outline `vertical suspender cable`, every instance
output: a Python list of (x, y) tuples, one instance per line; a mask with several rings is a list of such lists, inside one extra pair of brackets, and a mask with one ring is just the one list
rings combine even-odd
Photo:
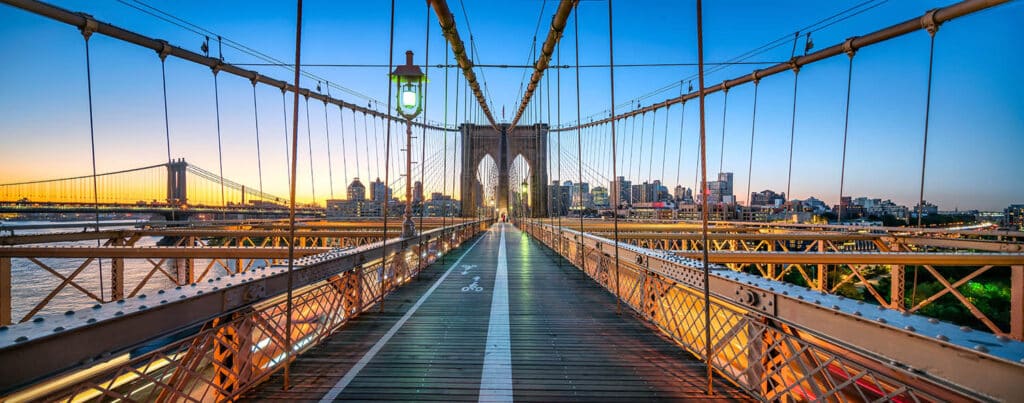
[[(341, 173), (345, 178), (342, 182), (346, 189), (348, 189), (348, 158), (347, 154), (349, 149), (345, 145), (345, 116), (344, 111), (346, 110), (339, 105), (338, 108), (338, 128), (341, 132)], [(347, 191), (345, 194), (345, 199), (349, 199)]]
[[(343, 108), (339, 105), (339, 125), (341, 144), (343, 163), (343, 184), (346, 190), (349, 183), (349, 177), (347, 173), (347, 149), (345, 146), (344, 129)], [(330, 85), (328, 84), (327, 88), (328, 96), (330, 96), (329, 91)], [(350, 199), (349, 198), (346, 191), (346, 200)]]
[(580, 85), (579, 52), (579, 32), (578, 28), (579, 10), (579, 2), (578, 1), (573, 4), (576, 9), (573, 16), (574, 26), (574, 37), (575, 43), (574, 47), (575, 57), (576, 101), (576, 110), (577, 158), (579, 177), (579, 185), (578, 183), (580, 205), (579, 208), (580, 228), (579, 245), (579, 257), (581, 266), (585, 266), (583, 237), (584, 227), (584, 221), (585, 199), (583, 193), (583, 174), (581, 128)]
[[(455, 74), (456, 78), (454, 88), (454, 120), (456, 127), (460, 127), (459, 134), (455, 138), (455, 142), (453, 146), (453, 154), (458, 157), (457, 160), (464, 162), (465, 153), (460, 153), (459, 140), (462, 136), (461, 125), (459, 121), (460, 80), (461, 74)], [(459, 182), (460, 200), (460, 209), (459, 214), (460, 218), (466, 217), (464, 213), (467, 206), (467, 200), (462, 196), (463, 190), (463, 183), (458, 181), (457, 172), (462, 173), (460, 167), (455, 166), (452, 173), (453, 195), (455, 194), (455, 184)], [(476, 169), (476, 166), (470, 169)], [(446, 66), (450, 63), (446, 62)], [(464, 223), (464, 220), (459, 221)]]
[[(650, 156), (648, 160), (648, 177), (653, 188), (654, 177), (653, 179), (653, 161), (655, 153), (656, 134), (657, 120), (657, 108), (652, 113), (652, 130), (651, 147), (651, 151)], [(648, 200), (649, 203), (655, 200)], [(656, 188), (655, 191), (656, 194)]]
[(752, 162), (754, 147), (754, 141), (756, 122), (757, 103), (759, 84), (759, 80), (755, 72), (754, 85), (753, 108), (752, 117), (750, 150), (748, 164), (748, 184), (746, 192), (747, 203), (747, 207), (751, 208), (751, 194)]
[[(387, 118), (385, 156), (384, 166), (385, 170), (383, 204), (382, 210), (383, 218), (382, 267), (386, 272), (387, 264), (387, 256), (388, 210), (389, 199), (388, 190), (390, 186), (389, 176), (390, 172), (389, 164), (390, 160), (391, 134), (391, 119)], [(389, 64), (388, 69), (389, 75), (393, 68), (394, 29), (395, 23), (395, 0), (391, 0), (390, 9), (389, 54)], [(391, 113), (392, 99), (392, 89), (389, 76), (388, 85), (387, 106), (386, 110), (389, 117)], [(383, 313), (384, 305), (384, 296), (386, 291), (382, 286), (381, 291), (379, 309)]]
[(257, 153), (257, 158), (258, 174), (260, 198), (263, 198), (263, 187), (262, 168), (259, 129), (258, 108), (256, 87), (257, 81), (255, 77), (252, 79), (253, 97), (254, 111), (255, 133)]
[(325, 127), (325, 134), (327, 150), (328, 162), (329, 186), (330, 197), (333, 199), (334, 197), (333, 184), (333, 166), (331, 149), (330, 140), (329, 121), (328, 116), (328, 105), (325, 99), (323, 103), (324, 107)]
[[(379, 161), (379, 150), (376, 143), (377, 143), (375, 135), (376, 133), (372, 136), (369, 133), (367, 121), (367, 114), (363, 113), (363, 123), (365, 142), (367, 166), (367, 175), (370, 176), (371, 169), (370, 166), (370, 139), (373, 138), (376, 153), (376, 157), (377, 163), (374, 164), (374, 168), (376, 168), (376, 176), (378, 180), (380, 178)], [(374, 127), (374, 133), (376, 130)]]
[[(286, 99), (286, 91), (284, 86), (281, 87), (282, 101), (282, 113), (283, 117), (286, 151), (286, 169), (291, 160), (291, 149), (289, 132), (288, 125), (288, 121)], [(288, 179), (289, 187), (291, 187), (292, 179), (290, 171), (286, 175)]]
[(849, 121), (849, 115), (851, 92), (852, 74), (854, 54), (852, 48), (848, 53), (849, 59), (847, 88), (845, 110), (843, 138), (843, 144), (841, 162), (841, 171), (840, 180), (839, 199), (837, 217), (838, 224), (842, 224), (843, 210), (843, 200), (845, 176), (845, 165), (847, 150), (847, 145)]
[[(558, 151), (558, 168), (557, 177), (558, 184), (556, 187), (558, 194), (559, 205), (558, 210), (558, 251), (561, 256), (562, 252), (562, 225), (561, 221), (563, 209), (568, 209), (563, 206), (564, 200), (562, 200), (562, 186), (563, 186), (561, 174), (562, 150), (561, 145), (562, 131), (559, 131), (556, 142)], [(560, 82), (561, 68), (556, 73), (556, 110), (558, 125), (561, 126), (561, 102), (560, 93), (561, 87)], [(560, 65), (560, 54), (561, 46), (557, 46), (556, 62)], [(559, 267), (561, 261), (559, 259)]]
[[(421, 136), (421, 158), (419, 162), (421, 168), (420, 177), (421, 192), (424, 196), (420, 198), (419, 230), (423, 232), (423, 226), (425, 211), (425, 203), (426, 187), (425, 178), (427, 135), (427, 98), (429, 86), (423, 86), (423, 120), (424, 124)], [(425, 77), (429, 72), (429, 66), (430, 21), (431, 9), (427, 6), (426, 13), (425, 53), (424, 72)], [(424, 236), (420, 239), (421, 251), (423, 248)], [(415, 191), (414, 194), (408, 197), (415, 196)], [(411, 142), (408, 147), (412, 146)], [(420, 257), (423, 257), (421, 252)], [(421, 264), (420, 269), (423, 269)]]
[(641, 169), (643, 157), (643, 150), (645, 133), (646, 125), (646, 111), (640, 115), (640, 140), (638, 143), (639, 148), (637, 162), (637, 169), (636, 179), (639, 183), (642, 177), (642, 173)]
[[(685, 101), (681, 103), (681, 113), (679, 133), (679, 143), (677, 151), (677, 155), (676, 182), (677, 186), (681, 186), (681, 181), (680, 176), (681, 170), (681, 166), (683, 151), (683, 145), (685, 117), (685, 106), (686, 104)], [(680, 95), (682, 95), (683, 87), (682, 81), (680, 81)]]
[(221, 133), (219, 106), (219, 93), (218, 74), (221, 67), (220, 62), (212, 68), (214, 80), (215, 94), (215, 104), (218, 151), (219, 172), (219, 176), (221, 199), (221, 206), (226, 206), (226, 202), (224, 184), (223, 159)]
[[(443, 136), (442, 167), (442, 196), (446, 195), (447, 187), (447, 164), (448, 156), (447, 152), (448, 134), (448, 109), (449, 79), (449, 72), (448, 68), (450, 47), (445, 46), (446, 51), (444, 60), (445, 82), (443, 109), (443, 125), (444, 129), (442, 132)], [(444, 264), (446, 254), (443, 246), (448, 243), (446, 222), (449, 212), (449, 204), (448, 200), (443, 200), (444, 204), (442, 207), (442, 257), (442, 265)], [(430, 9), (428, 4), (428, 14)], [(453, 178), (453, 188), (454, 186), (454, 176)]]
[(795, 123), (798, 89), (798, 81), (800, 68), (794, 61), (792, 68), (794, 72), (793, 95), (793, 102), (791, 120), (791, 131), (789, 152), (788, 161), (787, 188), (785, 197), (786, 199), (786, 203), (789, 207), (788, 210), (792, 211), (792, 205), (790, 202), (793, 198), (791, 191), (792, 165), (795, 135)]
[[(358, 134), (356, 120), (355, 109), (352, 112), (352, 125), (354, 146), (353, 148), (356, 159), (356, 178), (361, 177), (359, 152), (358, 143)], [(370, 184), (370, 173), (368, 168), (367, 176), (363, 179), (366, 179), (368, 184)]]
[(667, 147), (669, 124), (669, 115), (668, 113), (671, 106), (666, 107), (665, 120), (665, 124), (663, 136), (662, 159), (662, 170), (659, 179), (663, 181), (662, 185), (665, 185), (667, 190), (667, 185), (664, 184), (665, 176), (665, 168), (667, 156)]
[[(608, 0), (609, 51), (610, 97), (610, 116), (615, 117), (615, 91), (614, 68), (613, 31), (613, 15), (612, 0)], [(619, 269), (620, 264), (619, 257), (619, 238), (618, 215), (618, 206), (614, 207), (613, 224), (615, 263), (615, 281), (616, 311), (617, 315), (621, 315), (621, 303), (620, 292)], [(617, 188), (621, 188), (622, 183), (618, 182), (616, 137), (615, 122), (611, 121), (612, 162), (613, 178), (618, 184)], [(621, 189), (615, 189), (620, 194), (621, 196)]]
[[(922, 154), (922, 163), (920, 187), (918, 211), (917, 212), (917, 225), (919, 228), (923, 226), (924, 195), (927, 149), (930, 118), (931, 95), (932, 83), (934, 54), (935, 34), (938, 25), (933, 25), (927, 28), (930, 36), (929, 60), (925, 118)], [(934, 10), (928, 14), (934, 20)]]
[[(94, 120), (92, 96), (91, 75), (91, 66), (89, 41), (94, 28), (89, 22), (96, 23), (88, 18), (86, 24), (82, 29), (85, 45), (86, 72), (87, 74), (87, 89), (89, 112), (90, 136), (91, 154), (92, 176), (94, 205), (95, 231), (100, 232), (99, 216), (100, 217), (99, 207), (97, 171)], [(100, 297), (101, 301), (105, 299), (102, 260), (98, 260), (99, 264), (99, 275)], [(97, 247), (100, 247), (100, 240), (97, 238)]]
[(700, 159), (702, 182), (701, 189), (704, 194), (702, 198), (702, 208), (703, 278), (705, 347), (707, 374), (707, 395), (713, 394), (712, 373), (712, 356), (710, 312), (708, 247), (708, 203), (706, 190), (707, 186), (707, 177), (706, 142), (705, 97), (703, 37), (702, 16), (702, 0), (697, 0), (696, 6), (698, 58), (700, 127)]
[(167, 53), (161, 52), (159, 55), (161, 63), (162, 89), (163, 89), (163, 105), (165, 121), (165, 132), (168, 164), (172, 162), (171, 157), (171, 149), (169, 127), (169, 117), (167, 99), (166, 73), (165, 64)]
[(317, 201), (315, 190), (315, 174), (313, 162), (313, 151), (311, 141), (311, 133), (309, 111), (309, 96), (308, 93), (304, 95), (305, 103), (305, 113), (307, 125), (307, 141), (309, 153), (310, 176), (313, 205), (316, 205)]
[(723, 103), (722, 130), (720, 148), (720, 167), (718, 173), (724, 172), (724, 153), (725, 145), (726, 123), (727, 111), (729, 88), (723, 85), (724, 100)]
[(293, 289), (293, 276), (295, 239), (296, 201), (296, 189), (298, 126), (298, 119), (300, 78), (302, 11), (302, 0), (297, 0), (295, 61), (294, 72), (294, 86), (293, 111), (291, 145), (291, 155), (289, 215), (289, 230), (286, 309), (285, 344), (286, 351), (283, 387), (287, 390), (290, 383), (290, 364), (293, 359), (292, 334), (291, 335), (293, 303), (292, 299)]

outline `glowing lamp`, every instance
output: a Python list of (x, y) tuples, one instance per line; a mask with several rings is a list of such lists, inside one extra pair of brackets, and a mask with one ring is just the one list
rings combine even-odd
[(422, 111), (422, 94), (423, 84), (426, 78), (419, 67), (413, 64), (413, 51), (406, 51), (406, 64), (397, 66), (391, 74), (392, 81), (396, 84), (397, 94), (397, 110), (400, 115), (409, 120), (415, 119)]

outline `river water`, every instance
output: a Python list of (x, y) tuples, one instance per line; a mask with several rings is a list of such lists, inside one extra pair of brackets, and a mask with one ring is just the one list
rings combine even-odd
[[(12, 258), (12, 320), (16, 323), (20, 321), (64, 281), (27, 258)], [(92, 261), (74, 278), (74, 282), (97, 296), (101, 294), (101, 271), (102, 275), (102, 298), (110, 300), (110, 258)], [(35, 315), (45, 315), (86, 308), (99, 302), (68, 283), (60, 292)], [(125, 259), (125, 296), (130, 295), (138, 284), (153, 270), (153, 265), (144, 259)], [(87, 259), (81, 258), (76, 259), (60, 258), (40, 258), (39, 261), (65, 277), (72, 275)], [(175, 283), (163, 273), (156, 271), (138, 293), (150, 294), (162, 289), (174, 287)], [(18, 230), (17, 235), (79, 232), (83, 229), (59, 228), (57, 229)], [(97, 246), (97, 241), (84, 241), (35, 244), (31, 246)], [(155, 246), (161, 237), (144, 237), (135, 242), (137, 247)], [(209, 259), (195, 259), (195, 272), (197, 277), (205, 268)], [(40, 225), (53, 223), (45, 221), (6, 222), (7, 225)], [(133, 229), (136, 222), (125, 222), (124, 226), (104, 227), (100, 230)], [(169, 258), (162, 266), (167, 273), (174, 275), (173, 262)], [(216, 276), (225, 274), (225, 270), (216, 264), (210, 274)], [(262, 266), (263, 261), (259, 261), (253, 266)], [(81, 222), (84, 229), (90, 222)], [(59, 222), (66, 225), (70, 222)]]

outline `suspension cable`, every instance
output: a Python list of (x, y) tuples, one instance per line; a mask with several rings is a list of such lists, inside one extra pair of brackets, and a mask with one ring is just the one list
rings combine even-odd
[[(663, 135), (662, 158), (662, 170), (659, 176), (660, 180), (664, 181), (665, 177), (665, 170), (667, 154), (667, 146), (669, 127), (669, 116), (670, 106), (666, 111), (665, 116), (665, 123)], [(666, 189), (667, 191), (667, 185), (665, 185)]]
[[(579, 122), (581, 118), (580, 93), (580, 81), (579, 56), (579, 36), (578, 21), (579, 17), (578, 6), (579, 2), (574, 2), (573, 7), (577, 9), (573, 12), (575, 65), (578, 67), (575, 69), (576, 101), (576, 121)], [(583, 173), (581, 128), (577, 126), (577, 152), (579, 179), (579, 185), (578, 183), (580, 206), (579, 212), (580, 228), (580, 233), (584, 232), (584, 222), (585, 202), (583, 186)], [(580, 264), (583, 265), (583, 237), (579, 236), (579, 254)]]
[(845, 175), (845, 166), (847, 151), (847, 145), (849, 122), (851, 91), (853, 64), (855, 52), (851, 49), (848, 54), (849, 58), (847, 87), (846, 96), (844, 124), (842, 152), (838, 210), (837, 215), (837, 221), (841, 226), (843, 218), (843, 202)]
[(255, 134), (257, 153), (257, 164), (258, 170), (259, 190), (262, 198), (263, 190), (263, 184), (261, 152), (260, 146), (258, 108), (256, 86), (257, 82), (254, 78), (252, 81), (254, 113), (255, 130)]
[[(358, 132), (357, 128), (355, 110), (352, 113), (352, 125), (354, 146), (356, 161), (356, 178), (359, 178), (361, 175), (360, 160), (359, 156), (358, 139)], [(366, 177), (367, 183), (370, 183), (370, 173), (368, 168)]]
[(720, 167), (718, 173), (724, 172), (724, 154), (725, 146), (726, 124), (727, 109), (728, 101), (729, 87), (725, 86), (723, 88), (724, 99), (723, 104), (722, 128), (720, 148)]
[(220, 64), (213, 66), (212, 70), (214, 79), (215, 95), (216, 126), (217, 132), (218, 155), (219, 171), (219, 177), (221, 192), (221, 205), (226, 207), (226, 202), (224, 186), (223, 160), (220, 118), (219, 95), (218, 73), (220, 69)]
[[(754, 83), (753, 109), (752, 114), (750, 150), (748, 164), (748, 181), (746, 193), (747, 207), (752, 208), (751, 178), (752, 180), (752, 163), (754, 148), (754, 136), (755, 136), (757, 104), (759, 84), (760, 79), (755, 76)], [(844, 143), (844, 151), (845, 149), (845, 141)]]
[[(284, 378), (283, 387), (287, 390), (290, 384), (290, 364), (294, 356), (294, 350), (292, 346), (292, 316), (293, 304), (292, 297), (294, 284), (293, 279), (295, 236), (296, 228), (295, 224), (296, 216), (296, 189), (298, 126), (299, 92), (295, 90), (293, 101), (291, 148), (291, 169), (289, 186), (290, 190), (288, 259), (286, 308), (285, 345), (287, 350), (284, 368)], [(300, 75), (302, 16), (302, 0), (297, 0), (295, 73), (294, 80), (295, 88), (300, 88)]]
[[(383, 204), (382, 210), (383, 220), (383, 232), (382, 251), (386, 251), (389, 213), (388, 214), (389, 198), (388, 196), (390, 168), (389, 170), (391, 142), (391, 121), (389, 118), (387, 122), (386, 134), (385, 157), (384, 166), (385, 170)], [(389, 63), (388, 72), (393, 71), (393, 60), (395, 17), (395, 0), (391, 0), (390, 9), (389, 48), (388, 54), (389, 56)], [(389, 114), (392, 106), (392, 86), (389, 78), (387, 82), (388, 92), (387, 110)], [(384, 309), (384, 296), (386, 291), (381, 282), (381, 294), (379, 308), (381, 313)], [(386, 254), (382, 255), (382, 270), (386, 272), (387, 268), (388, 258)], [(383, 283), (383, 275), (378, 279)]]
[[(343, 112), (343, 108), (339, 107), (339, 125), (341, 144), (343, 163), (343, 178), (344, 176), (343, 184), (346, 190), (348, 186), (350, 182), (350, 178), (347, 172), (347, 149), (345, 145), (344, 124)], [(327, 86), (328, 95), (330, 97), (329, 92), (330, 85)], [(346, 200), (350, 199), (346, 191)], [(326, 115), (326, 109), (325, 112)]]
[(653, 161), (655, 153), (656, 134), (657, 120), (657, 109), (652, 114), (652, 136), (650, 144), (651, 144), (651, 154), (648, 160), (648, 176), (652, 185), (653, 185)]
[(305, 112), (307, 127), (307, 141), (309, 153), (310, 176), (311, 182), (311, 188), (313, 203), (313, 205), (316, 205), (317, 201), (315, 189), (315, 173), (313, 159), (313, 151), (311, 141), (311, 133), (309, 111), (309, 99), (308, 95), (304, 95), (305, 103)]
[[(610, 115), (615, 117), (615, 87), (614, 70), (613, 25), (613, 13), (612, 0), (608, 0), (609, 53), (609, 67), (611, 110)], [(618, 206), (616, 205), (614, 209), (613, 220), (615, 276), (616, 315), (621, 315), (621, 307), (619, 271), (620, 264), (619, 255), (619, 245)], [(613, 177), (618, 184), (615, 189), (617, 194), (616, 199), (621, 198), (621, 193), (622, 182), (618, 180), (616, 135), (615, 122), (611, 121), (612, 162)]]
[[(288, 120), (286, 98), (286, 90), (283, 86), (281, 89), (282, 101), (282, 109), (284, 132), (286, 151), (286, 171), (291, 160), (291, 148), (288, 124)], [(290, 188), (292, 179), (290, 172), (286, 172), (289, 185)]]
[[(84, 38), (87, 80), (87, 89), (89, 112), (90, 136), (92, 175), (94, 206), (95, 229), (96, 233), (100, 231), (100, 213), (99, 208), (97, 170), (95, 137), (94, 118), (92, 95), (91, 74), (91, 64), (89, 40), (95, 28), (88, 22), (93, 20), (88, 20), (81, 31)], [(98, 267), (100, 292), (100, 297), (101, 301), (105, 299), (102, 261), (100, 258)], [(97, 247), (101, 246), (99, 238), (97, 240)]]
[[(427, 128), (424, 124), (420, 141), (421, 145), (420, 174), (420, 185), (421, 193), (419, 209), (420, 209), (418, 230), (423, 231), (423, 226), (425, 211), (426, 188), (425, 179), (426, 155), (427, 141), (426, 143), (427, 132)], [(425, 36), (425, 64), (424, 75), (426, 76), (429, 72), (430, 26), (430, 21), (431, 9), (428, 7), (426, 11)], [(423, 121), (427, 121), (427, 98), (429, 86), (423, 86)], [(421, 251), (423, 247), (424, 238), (420, 237)], [(413, 195), (406, 196), (412, 199), (416, 195), (414, 190)], [(412, 147), (411, 141), (408, 147)], [(419, 269), (422, 269), (422, 264)]]
[[(450, 203), (443, 198), (447, 191), (448, 131), (442, 131), (443, 138), (442, 165), (442, 200), (444, 204), (441, 209), (442, 213), (442, 253), (441, 258), (442, 266), (444, 265), (447, 252), (444, 248), (448, 242), (446, 221), (449, 213), (448, 207)], [(445, 71), (444, 91), (443, 114), (443, 124), (447, 129), (448, 121), (449, 69), (447, 66), (449, 63), (449, 48), (445, 46), (444, 73)]]
[(920, 187), (919, 200), (917, 215), (918, 221), (917, 225), (920, 229), (923, 225), (924, 199), (925, 176), (929, 127), (930, 125), (930, 115), (934, 53), (935, 36), (938, 26), (934, 21), (934, 10), (929, 13), (932, 23), (927, 29), (930, 37), (928, 75), (926, 101), (924, 132), (922, 150), (922, 163)]
[[(334, 199), (333, 180), (333, 164), (330, 141), (330, 135), (328, 113), (327, 107), (328, 105), (326, 101), (323, 102), (324, 110), (325, 133), (328, 161), (329, 189), (331, 199)], [(329, 83), (327, 87), (329, 88)]]
[(161, 63), (161, 71), (163, 95), (163, 104), (166, 142), (168, 163), (172, 163), (169, 124), (169, 118), (167, 98), (166, 73), (165, 63), (167, 54), (163, 51), (159, 52), (159, 56)]
[(786, 196), (785, 196), (788, 207), (788, 211), (793, 211), (793, 204), (789, 201), (794, 199), (791, 193), (792, 165), (795, 135), (795, 123), (798, 89), (798, 82), (800, 67), (795, 64), (794, 63), (792, 69), (794, 73), (793, 94), (793, 100), (791, 120), (791, 131), (788, 161), (787, 186)]
[(698, 68), (700, 96), (699, 95), (700, 137), (700, 163), (702, 175), (702, 222), (703, 282), (704, 304), (703, 309), (704, 313), (705, 347), (707, 375), (707, 395), (713, 394), (713, 377), (712, 354), (713, 350), (711, 334), (709, 278), (709, 267), (708, 256), (709, 252), (708, 235), (708, 199), (706, 190), (707, 186), (706, 130), (705, 107), (705, 91), (703, 57), (702, 0), (697, 0), (696, 6), (698, 58)]

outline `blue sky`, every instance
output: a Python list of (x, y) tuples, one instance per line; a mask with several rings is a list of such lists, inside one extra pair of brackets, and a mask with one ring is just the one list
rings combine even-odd
[[(1024, 36), (1024, 4), (1015, 2), (944, 24), (937, 35), (925, 198), (945, 209), (1001, 209), (1011, 202), (1024, 202), (1024, 184), (1018, 158), (1024, 148), (1024, 102), (1018, 93), (1024, 87), (1018, 39)], [(0, 6), (0, 52), (5, 58), (0, 73), (0, 182), (82, 175), (90, 172), (83, 40), (76, 29), (8, 6)], [(916, 204), (920, 175), (929, 35), (921, 31), (861, 50), (854, 59), (845, 195), (882, 197), (907, 205)], [(166, 161), (159, 61), (154, 52), (98, 35), (91, 41), (98, 169), (103, 172)], [(800, 74), (792, 180), (792, 197), (816, 196), (834, 204), (838, 196), (847, 60), (840, 56), (804, 68)], [(304, 17), (303, 63), (387, 64), (389, 1), (371, 0), (359, 2), (306, 1)], [(705, 4), (705, 59), (722, 62), (861, 2), (725, 1)], [(694, 3), (661, 1), (615, 1), (615, 63), (695, 63)], [(148, 4), (284, 61), (294, 58), (294, 4), (283, 2), (177, 2), (149, 0)], [(503, 2), (466, 0), (469, 27), (460, 1), (449, 1), (464, 41), (473, 36), (480, 64), (527, 64), (538, 15), (541, 19), (537, 42), (542, 42), (557, 2), (536, 0)], [(626, 121), (619, 128), (622, 170), (641, 179), (661, 177), (673, 187), (678, 173), (684, 186), (693, 186), (698, 106), (690, 102), (680, 135), (680, 106), (645, 117), (643, 136)], [(170, 57), (167, 72), (172, 154), (212, 171), (218, 167), (212, 73), (206, 68)], [(786, 73), (764, 79), (760, 84), (754, 146), (752, 190), (785, 190), (794, 75)], [(219, 78), (225, 176), (242, 183), (256, 184), (252, 87), (247, 80), (222, 74)], [(68, 1), (53, 4), (197, 51), (203, 37), (114, 1)], [(724, 170), (735, 172), (737, 199), (745, 200), (750, 145), (753, 86), (747, 85), (730, 90), (725, 125)], [(272, 193), (287, 194), (281, 91), (262, 86), (257, 88), (265, 187)], [(348, 111), (341, 126), (336, 107), (326, 114), (331, 130), (335, 195), (341, 195), (346, 178), (376, 176), (383, 156), (359, 154), (361, 167), (356, 170), (353, 140), (364, 150), (368, 139), (359, 114), (355, 131)], [(817, 49), (920, 15), (927, 9), (948, 5), (949, 1), (891, 1), (812, 34)], [(398, 0), (394, 60), (410, 48), (422, 62), (429, 14), (430, 64), (443, 64), (445, 45), (434, 17), (421, 1)], [(616, 101), (621, 104), (696, 74), (695, 66), (616, 69)], [(608, 63), (606, 2), (584, 0), (579, 7), (581, 65)], [(370, 98), (387, 101), (387, 68), (308, 67), (308, 71)], [(525, 75), (522, 69), (481, 69), (495, 113), (511, 119)], [(584, 117), (604, 112), (610, 104), (607, 68), (581, 69), (580, 110)], [(317, 195), (321, 203), (329, 187), (323, 104), (309, 103)], [(583, 132), (584, 163), (602, 174), (584, 174), (588, 182), (611, 176), (607, 129)], [(707, 97), (708, 166), (712, 176), (720, 164), (723, 94)], [(443, 121), (445, 74), (431, 67), (426, 115), (430, 120)], [(304, 103), (300, 112), (299, 196), (311, 197)], [(575, 121), (575, 83), (572, 69), (561, 71), (561, 122)], [(752, 71), (757, 65), (724, 68), (707, 76), (709, 85)], [(756, 56), (751, 61), (776, 62), (790, 58), (790, 43)], [(574, 64), (572, 18), (562, 43), (561, 64)], [(224, 55), (228, 63), (259, 62), (252, 57), (225, 46)], [(290, 71), (276, 67), (251, 67), (264, 74), (290, 80)], [(644, 106), (679, 94), (676, 87), (640, 101)], [(545, 111), (549, 94), (541, 90), (544, 112), (526, 119), (558, 122)], [(439, 134), (428, 134), (428, 154), (435, 154), (443, 142)], [(332, 88), (332, 93), (352, 103), (367, 104), (367, 100)], [(564, 152), (575, 156), (575, 133), (563, 137)], [(573, 164), (563, 165), (563, 178), (579, 177)], [(447, 76), (454, 93), (456, 69)], [(347, 143), (343, 150), (339, 140), (342, 126)], [(549, 71), (555, 93), (555, 71)], [(447, 121), (455, 122), (452, 106)]]

